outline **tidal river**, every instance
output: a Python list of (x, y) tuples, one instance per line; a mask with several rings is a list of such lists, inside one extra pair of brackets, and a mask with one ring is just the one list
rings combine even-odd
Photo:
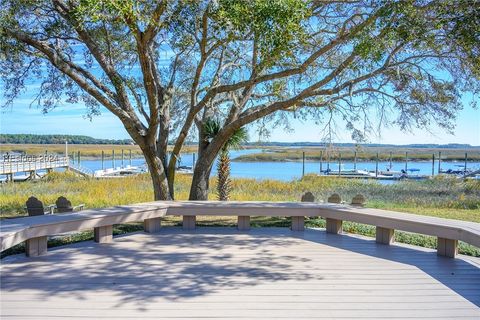
[[(239, 162), (231, 161), (231, 173), (232, 177), (243, 178), (266, 179), (274, 179), (288, 181), (302, 176), (302, 161), (274, 162)], [(409, 161), (406, 169), (419, 169), (413, 173), (420, 175), (431, 175), (432, 171), (432, 162)], [(441, 161), (441, 170), (463, 170), (464, 164), (462, 161), (456, 162), (445, 162)], [(101, 160), (82, 160), (81, 165), (93, 171), (102, 169)], [(320, 163), (307, 161), (305, 164), (305, 174), (318, 174), (320, 170)], [(248, 149), (244, 150), (232, 151), (230, 154), (232, 159), (241, 155), (257, 153), (263, 152), (261, 149)], [(357, 162), (357, 169), (362, 170), (375, 170), (376, 165), (375, 161)], [(181, 154), (180, 166), (192, 166), (193, 158), (193, 154), (189, 153)], [(339, 165), (337, 162), (322, 162), (322, 169), (325, 170), (329, 167), (334, 172), (338, 171)], [(392, 171), (399, 171), (405, 168), (405, 162), (392, 162)], [(143, 158), (132, 159), (132, 166), (143, 166), (145, 162)], [(342, 162), (342, 170), (346, 170), (355, 168), (353, 162)], [(480, 162), (468, 162), (467, 167), (470, 169), (480, 169)], [(382, 171), (386, 170), (389, 166), (389, 162), (379, 162), (378, 169)], [(112, 159), (106, 158), (104, 164), (104, 168), (112, 168), (113, 164)], [(115, 167), (121, 167), (121, 159), (117, 158), (115, 161)], [(435, 163), (435, 174), (438, 174), (438, 160)], [(124, 166), (129, 165), (129, 159), (124, 159)], [(212, 170), (212, 175), (216, 175), (215, 164)]]

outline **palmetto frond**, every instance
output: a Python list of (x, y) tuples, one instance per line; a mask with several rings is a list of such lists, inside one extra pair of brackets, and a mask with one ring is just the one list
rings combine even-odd
[[(217, 167), (217, 173), (218, 177), (217, 186), (218, 199), (221, 201), (228, 201), (229, 199), (231, 189), (230, 168), (230, 163), (229, 150), (240, 148), (242, 144), (248, 141), (248, 136), (246, 128), (238, 128), (226, 142), (222, 148), (219, 155), (219, 159)], [(219, 132), (222, 129), (219, 121), (215, 119), (208, 119), (205, 124), (203, 129), (206, 141), (211, 142)]]

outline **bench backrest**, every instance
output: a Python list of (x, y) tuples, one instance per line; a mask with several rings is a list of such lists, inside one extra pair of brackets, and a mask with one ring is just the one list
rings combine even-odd
[(62, 196), (61, 196), (55, 201), (57, 211), (58, 213), (73, 212), (73, 207), (70, 201), (64, 197)]
[(35, 197), (31, 195), (26, 202), (26, 206), (27, 212), (29, 216), (33, 216), (44, 215), (45, 213), (44, 207), (42, 202)]

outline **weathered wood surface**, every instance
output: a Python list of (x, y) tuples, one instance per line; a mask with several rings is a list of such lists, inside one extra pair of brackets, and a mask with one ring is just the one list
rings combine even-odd
[(103, 209), (87, 210), (65, 214), (46, 215), (2, 220), (0, 224), (0, 247), (2, 251), (14, 245), (31, 238), (82, 230), (122, 223), (137, 221), (165, 216), (166, 212), (166, 207), (162, 205), (150, 204), (138, 204), (140, 205), (119, 206)]
[(158, 201), (127, 206), (123, 206), (94, 210), (88, 210), (70, 214), (41, 216), (1, 221), (0, 230), (1, 251), (13, 245), (30, 238), (43, 236), (133, 221), (138, 221), (170, 215), (184, 215), (185, 229), (194, 229), (194, 216), (198, 215), (217, 216), (288, 216), (292, 217), (317, 216), (325, 217), (329, 221), (350, 221), (368, 224), (387, 229), (400, 230), (424, 234), (452, 240), (460, 240), (471, 244), (480, 248), (480, 224), (478, 223), (410, 214), (384, 210), (358, 207), (340, 204), (329, 203), (291, 202), (239, 202), (231, 201), (227, 202), (211, 201)]
[(440, 258), (431, 250), (400, 245), (385, 246), (361, 237), (328, 234), (324, 231), (308, 229), (304, 233), (293, 232), (286, 228), (254, 228), (248, 233), (238, 231), (234, 228), (199, 228), (188, 233), (180, 228), (167, 227), (155, 234), (141, 233), (115, 238), (113, 243), (107, 245), (85, 242), (52, 249), (47, 256), (32, 260), (20, 255), (5, 257), (0, 265), (0, 318), (5, 319), (55, 319), (59, 318), (80, 319), (180, 319), (210, 318), (227, 319), (326, 319), (343, 318), (384, 319), (389, 318), (480, 319), (480, 259), (461, 256), (457, 259)]
[(376, 209), (332, 203), (286, 202), (264, 202), (244, 201), (240, 202), (232, 201), (227, 202), (213, 201), (180, 201), (170, 202), (155, 202), (168, 207), (167, 215), (181, 215), (236, 216), (242, 215), (257, 216), (319, 216), (331, 219), (357, 222), (392, 229), (418, 233), (456, 240), (460, 240), (471, 244), (480, 247), (480, 223), (433, 217)]

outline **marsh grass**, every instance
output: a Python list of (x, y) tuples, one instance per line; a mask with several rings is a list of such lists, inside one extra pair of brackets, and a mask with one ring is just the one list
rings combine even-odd
[[(480, 222), (480, 181), (460, 181), (452, 178), (442, 177), (424, 181), (405, 181), (390, 185), (383, 185), (373, 181), (367, 181), (320, 177), (313, 175), (308, 175), (301, 179), (287, 182), (274, 180), (233, 179), (231, 199), (241, 201), (298, 201), (304, 192), (309, 191), (313, 193), (318, 201), (325, 200), (333, 193), (338, 193), (347, 204), (359, 192), (367, 198), (366, 206), (371, 207), (467, 221)], [(116, 179), (85, 179), (68, 172), (53, 172), (40, 181), (24, 183), (5, 184), (1, 186), (0, 209), (0, 218), (7, 218), (26, 215), (23, 208), (28, 197), (34, 195), (46, 204), (52, 204), (61, 195), (66, 196), (75, 205), (83, 203), (89, 208), (98, 208), (149, 201), (154, 199), (149, 175), (141, 175)], [(436, 248), (436, 238), (401, 232), (396, 232), (396, 241), (432, 248)], [(252, 217), (251, 223), (252, 227), (288, 227), (291, 221), (287, 218)], [(236, 217), (205, 217), (199, 216), (197, 221), (199, 226), (236, 226)], [(176, 179), (175, 194), (178, 200), (187, 200), (191, 177), (179, 174)], [(63, 238), (50, 239), (49, 246), (53, 246), (93, 239), (93, 232), (83, 232)], [(354, 223), (344, 222), (344, 231), (369, 236), (375, 236), (375, 227)], [(142, 230), (142, 224), (115, 225), (115, 234)], [(461, 243), (460, 253), (480, 256), (480, 249)], [(306, 226), (324, 228), (324, 219), (307, 219)], [(167, 217), (163, 225), (181, 225), (180, 217)], [(211, 180), (211, 190), (210, 199), (217, 199), (214, 193), (216, 178)], [(21, 252), (25, 248), (18, 246), (11, 252)]]
[[(242, 155), (232, 160), (237, 161), (249, 162), (254, 161), (269, 162), (292, 161), (301, 161), (303, 157), (303, 152), (305, 152), (306, 160), (311, 161), (320, 161), (320, 152), (322, 152), (322, 161), (326, 161), (328, 157), (331, 162), (336, 162), (341, 154), (342, 160), (352, 161), (355, 156), (355, 148), (351, 147), (337, 147), (326, 150), (318, 148), (307, 147), (303, 148), (293, 148), (269, 147), (264, 149), (261, 153)], [(431, 161), (433, 153), (437, 159), (440, 151), (443, 161), (452, 161), (454, 160), (463, 161), (465, 157), (465, 150), (453, 148), (419, 148), (397, 147), (362, 147), (357, 149), (357, 159), (359, 162), (364, 161), (374, 161), (378, 152), (380, 161), (388, 161), (392, 152), (392, 161), (405, 161), (405, 152), (407, 152), (409, 161)], [(480, 160), (480, 148), (473, 147), (468, 150), (468, 157), (469, 161), (476, 161)]]

